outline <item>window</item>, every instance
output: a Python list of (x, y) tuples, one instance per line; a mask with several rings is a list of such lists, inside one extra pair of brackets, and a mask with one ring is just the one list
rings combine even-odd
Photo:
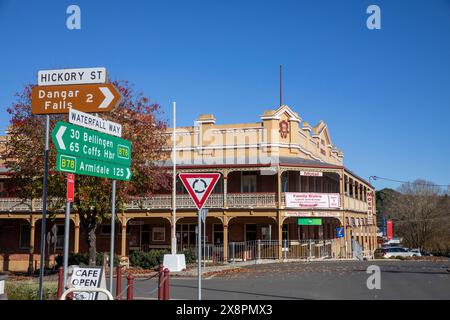
[(56, 244), (56, 248), (58, 249), (62, 249), (64, 246), (64, 226), (63, 224), (59, 224), (57, 225)]
[(245, 241), (251, 241), (256, 240), (256, 224), (245, 224)]
[(101, 227), (100, 233), (103, 235), (109, 235), (111, 232), (111, 225), (109, 224), (102, 224)]
[(20, 226), (19, 243), (19, 247), (25, 249), (25, 248), (29, 248), (30, 240), (30, 225), (28, 224), (21, 224)]
[(153, 227), (152, 230), (152, 241), (158, 242), (162, 242), (166, 240), (165, 233), (165, 227)]
[(287, 224), (283, 224), (282, 229), (282, 239), (285, 240), (289, 240), (289, 235), (288, 231), (289, 229), (289, 225)]
[(196, 234), (195, 232), (196, 228), (196, 224), (178, 224), (177, 227), (176, 231), (177, 235), (176, 234), (177, 240), (177, 246), (182, 249), (185, 249), (186, 247), (195, 246), (196, 244)]
[(148, 245), (150, 242), (150, 226), (149, 224), (145, 224), (141, 226), (141, 245)]
[(269, 226), (262, 226), (261, 229), (261, 240), (271, 240), (272, 236), (271, 231), (271, 225), (267, 225)]
[(223, 242), (223, 228), (222, 224), (213, 224), (213, 240), (215, 244), (222, 244)]
[(241, 172), (241, 192), (246, 193), (256, 192), (256, 187), (257, 177), (255, 173), (251, 172)]
[(350, 178), (349, 181), (349, 195), (352, 197), (354, 197), (353, 186), (354, 186), (354, 182), (352, 178)]

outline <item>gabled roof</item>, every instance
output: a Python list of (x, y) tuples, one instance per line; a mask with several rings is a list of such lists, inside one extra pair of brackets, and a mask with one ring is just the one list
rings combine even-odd
[(268, 110), (263, 113), (264, 114), (259, 117), (263, 120), (272, 119), (280, 120), (282, 114), (285, 113), (289, 116), (289, 120), (299, 122), (301, 122), (301, 119), (296, 112), (292, 111), (287, 105), (283, 105), (278, 108), (279, 109), (273, 110)]
[(329, 143), (327, 144), (331, 146), (333, 146), (332, 141), (326, 124), (324, 121), (320, 120), (318, 124), (312, 128), (313, 137), (314, 135), (319, 136), (322, 134), (324, 134)]

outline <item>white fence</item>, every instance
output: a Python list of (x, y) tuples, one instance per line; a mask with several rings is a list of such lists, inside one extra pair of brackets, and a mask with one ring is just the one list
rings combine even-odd
[[(345, 258), (345, 252), (343, 240), (337, 239), (330, 239), (328, 240), (285, 240), (281, 242), (281, 257), (279, 257), (280, 242), (277, 240), (258, 240), (242, 242), (230, 242), (228, 245), (228, 262), (237, 262), (272, 259), (282, 259), (286, 260), (293, 259), (318, 259)], [(203, 254), (203, 259), (210, 263), (224, 262), (224, 254), (223, 245), (219, 245), (207, 244)], [(196, 246), (189, 247), (195, 256), (197, 256)]]

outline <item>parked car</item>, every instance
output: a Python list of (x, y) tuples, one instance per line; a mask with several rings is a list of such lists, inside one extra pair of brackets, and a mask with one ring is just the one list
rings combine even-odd
[(414, 252), (410, 251), (405, 248), (399, 247), (386, 247), (388, 248), (383, 248), (384, 252), (384, 258), (399, 257), (409, 257), (418, 256), (418, 254)]
[(421, 249), (410, 249), (408, 250), (416, 255), (412, 255), (415, 256), (420, 256), (418, 257), (422, 256), (422, 254), (420, 250)]
[(375, 259), (384, 258), (385, 252), (385, 248), (377, 248), (374, 252), (374, 257)]

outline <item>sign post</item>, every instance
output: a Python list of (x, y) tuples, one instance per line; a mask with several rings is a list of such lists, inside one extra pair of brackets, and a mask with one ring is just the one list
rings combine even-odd
[[(48, 175), (50, 114), (61, 114), (68, 113), (71, 106), (76, 105), (80, 110), (90, 112), (105, 112), (110, 111), (118, 104), (121, 99), (120, 95), (114, 86), (106, 83), (107, 79), (106, 69), (102, 67), (98, 68), (87, 68), (71, 69), (49, 70), (40, 70), (38, 73), (38, 86), (33, 87), (31, 96), (32, 114), (42, 115), (46, 115), (45, 136), (44, 163), (43, 191), (42, 200), (43, 201), (41, 231), (41, 242), (39, 284), (38, 298), (42, 301), (43, 278), (45, 265), (46, 225), (47, 203), (47, 185)], [(131, 178), (131, 172), (128, 167), (128, 171), (124, 174), (128, 180)], [(70, 201), (66, 202), (66, 213), (70, 211)]]
[(40, 263), (39, 284), (39, 288), (38, 292), (39, 300), (42, 300), (43, 296), (43, 280), (44, 272), (45, 254), (46, 218), (47, 196), (47, 186), (48, 172), (49, 150), (49, 121), (50, 123), (49, 115), (46, 115), (45, 141), (44, 160), (44, 167), (43, 190), (43, 195), (42, 199), (43, 203), (42, 213), (41, 232), (41, 242)]
[[(202, 244), (201, 237), (202, 231), (201, 233), (202, 227), (201, 223), (202, 217), (202, 209), (207, 200), (212, 192), (213, 189), (220, 177), (220, 173), (180, 173), (179, 176), (184, 186), (188, 192), (191, 198), (194, 202), (198, 210), (198, 233), (197, 242), (198, 246), (197, 250), (198, 260), (198, 300), (201, 300), (201, 270), (202, 252), (201, 248)], [(205, 221), (206, 219), (206, 213), (205, 215)]]
[[(206, 218), (208, 213), (208, 209), (203, 208), (202, 210), (201, 208), (201, 219), (203, 223), (203, 228), (204, 232), (203, 237), (203, 257), (206, 257)], [(203, 267), (206, 268), (206, 259), (204, 259), (203, 263), (204, 261)]]
[(65, 224), (64, 240), (63, 267), (63, 281), (64, 289), (67, 285), (68, 264), (69, 246), (70, 221), (70, 205), (74, 200), (74, 174), (67, 174), (67, 190), (66, 201)]
[(111, 234), (110, 245), (110, 256), (109, 285), (109, 289), (111, 293), (113, 289), (113, 284), (114, 262), (114, 251), (115, 229), (115, 208), (116, 186), (116, 180), (112, 180), (112, 195), (111, 204), (112, 208), (111, 217), (111, 229), (110, 236)]

